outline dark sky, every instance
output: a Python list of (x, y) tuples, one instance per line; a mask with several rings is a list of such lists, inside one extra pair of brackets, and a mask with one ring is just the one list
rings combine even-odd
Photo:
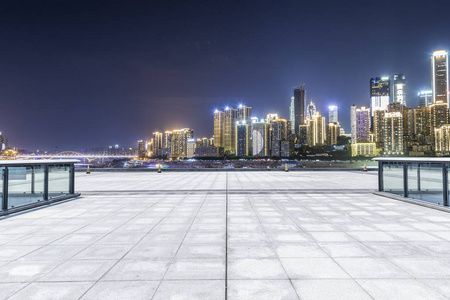
[(193, 128), (197, 137), (211, 136), (213, 129), (212, 112), (216, 108), (243, 103), (253, 107), (254, 115), (260, 117), (272, 112), (288, 118), (288, 109), (293, 86), (305, 81), (308, 100), (313, 99), (322, 114), (327, 115), (326, 108), (333, 103), (339, 105), (339, 118), (345, 129), (349, 131), (349, 108), (351, 104), (369, 106), (369, 77), (405, 73), (407, 80), (407, 106), (417, 106), (417, 91), (431, 86), (430, 55), (436, 49), (450, 49), (450, 1), (394, 1), (390, 0), (368, 1), (181, 1), (38, 1), (2, 0), (0, 4), (0, 129), (12, 145), (27, 149), (83, 150), (87, 147), (113, 145), (134, 146), (137, 140), (150, 137), (152, 132), (181, 127)]

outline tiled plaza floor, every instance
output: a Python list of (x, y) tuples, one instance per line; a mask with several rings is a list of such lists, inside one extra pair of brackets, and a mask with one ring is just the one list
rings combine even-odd
[(209, 299), (416, 299), (446, 299), (450, 296), (450, 214), (443, 212), (374, 195), (370, 191), (377, 187), (376, 173), (350, 172), (235, 172), (125, 173), (107, 173), (77, 174), (76, 188), (83, 196), (71, 201), (0, 219), (0, 299)]

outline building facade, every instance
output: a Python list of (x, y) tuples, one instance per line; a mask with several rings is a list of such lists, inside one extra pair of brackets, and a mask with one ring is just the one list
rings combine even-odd
[(374, 77), (370, 79), (370, 87), (371, 109), (371, 116), (373, 117), (375, 111), (384, 110), (386, 109), (390, 101), (390, 81), (389, 77)]
[(449, 92), (448, 77), (448, 55), (447, 51), (443, 50), (439, 50), (434, 52), (431, 58), (432, 72), (432, 83), (433, 99), (433, 103), (442, 102), (448, 105), (449, 101), (449, 95), (448, 90)]

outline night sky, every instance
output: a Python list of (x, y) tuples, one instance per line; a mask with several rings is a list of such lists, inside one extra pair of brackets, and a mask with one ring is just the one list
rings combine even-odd
[(13, 0), (0, 2), (0, 98), (1, 104), (0, 129), (12, 145), (23, 149), (82, 150), (88, 147), (115, 145), (135, 146), (137, 140), (151, 137), (152, 132), (188, 127), (194, 129), (196, 137), (213, 136), (213, 111), (226, 105), (235, 106), (242, 103), (253, 107), (253, 114), (260, 118), (269, 113), (279, 113), (282, 117), (289, 118), (288, 109), (294, 86), (302, 82), (306, 83), (307, 100), (313, 99), (321, 113), (327, 116), (327, 107), (336, 103), (339, 107), (339, 119), (348, 133), (350, 104), (369, 106), (369, 77), (405, 73), (407, 81), (407, 106), (418, 106), (417, 92), (431, 87), (430, 55), (436, 49), (450, 49), (450, 1), (213, 1), (68, 1), (27, 1)]

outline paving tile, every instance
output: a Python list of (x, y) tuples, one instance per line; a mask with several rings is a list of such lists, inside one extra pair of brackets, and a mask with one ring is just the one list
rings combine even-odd
[(189, 300), (193, 299), (200, 300), (225, 300), (225, 286), (224, 281), (216, 280), (182, 280), (172, 281), (164, 280), (159, 287), (152, 300)]
[(281, 258), (281, 261), (290, 279), (325, 278), (349, 278), (349, 275), (336, 263), (332, 259), (328, 258)]
[(345, 271), (349, 273), (351, 277), (356, 278), (409, 278), (412, 276), (401, 269), (386, 259), (382, 258), (336, 258), (335, 260)]
[(378, 279), (376, 280), (360, 279), (356, 281), (375, 299), (398, 300), (398, 299), (419, 300), (425, 299), (430, 300), (439, 300), (446, 299), (431, 288), (414, 279)]
[(301, 300), (327, 300), (356, 299), (360, 300), (369, 299), (374, 299), (362, 289), (354, 280), (340, 279), (322, 279), (318, 280), (291, 280)]
[(391, 258), (390, 260), (401, 268), (403, 269), (417, 278), (445, 278), (450, 277), (450, 260), (446, 259), (442, 259), (430, 257), (401, 257), (397, 258)]
[(85, 300), (108, 300), (112, 299), (129, 300), (141, 300), (152, 299), (155, 292), (160, 283), (159, 281), (124, 281), (120, 282), (114, 281), (99, 281), (80, 299)]
[(288, 280), (228, 280), (228, 295), (227, 299), (232, 300), (236, 299), (237, 300), (297, 300), (299, 299), (290, 281)]
[(287, 275), (278, 259), (273, 259), (261, 258), (255, 259), (243, 258), (241, 259), (229, 259), (228, 264), (228, 278), (231, 279), (287, 279)]
[(29, 285), (9, 299), (14, 300), (30, 299), (31, 300), (56, 300), (63, 299), (72, 300), (78, 299), (92, 286), (94, 282), (51, 282), (53, 283), (45, 282), (37, 282)]
[(116, 260), (70, 260), (62, 264), (46, 275), (38, 279), (41, 281), (95, 281), (100, 279), (116, 262)]
[(0, 271), (0, 282), (31, 282), (46, 274), (59, 265), (59, 262), (49, 261), (15, 261), (8, 264), (1, 266)]
[(103, 280), (115, 280), (119, 281), (130, 280), (161, 280), (165, 274), (169, 267), (171, 261), (165, 260), (166, 261), (136, 260), (121, 260), (104, 276)]
[(171, 280), (179, 279), (188, 280), (190, 279), (195, 280), (220, 279), (225, 279), (225, 263), (223, 259), (177, 259), (172, 263), (164, 279)]
[(2, 300), (6, 299), (10, 297), (14, 294), (16, 293), (29, 284), (30, 283), (0, 283), (0, 288), (1, 292), (0, 295), (0, 299)]
[(107, 259), (120, 259), (125, 256), (128, 252), (134, 245), (107, 245), (95, 244), (86, 248), (72, 258), (77, 259), (98, 259), (102, 260)]

